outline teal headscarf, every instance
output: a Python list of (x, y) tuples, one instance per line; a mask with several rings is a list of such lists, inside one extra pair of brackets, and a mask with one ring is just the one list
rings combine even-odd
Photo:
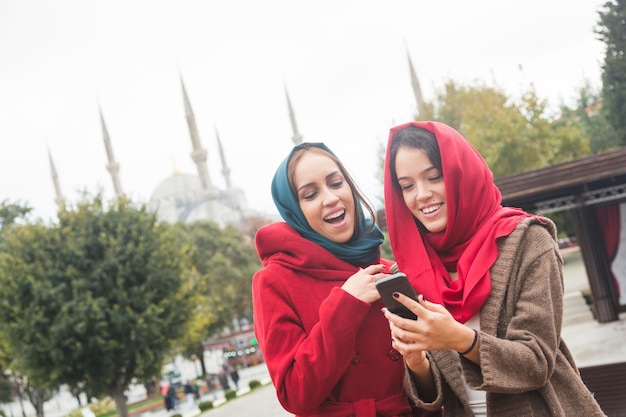
[(355, 201), (355, 206), (359, 213), (360, 222), (356, 227), (354, 236), (347, 243), (340, 243), (334, 242), (314, 231), (308, 223), (300, 207), (297, 199), (289, 186), (288, 169), (289, 162), (296, 151), (305, 148), (314, 147), (319, 148), (334, 156), (333, 152), (323, 143), (314, 143), (306, 142), (294, 147), (291, 152), (279, 166), (274, 176), (271, 187), (272, 197), (277, 208), (284, 221), (299, 232), (303, 237), (325, 248), (338, 258), (356, 266), (361, 266), (377, 260), (380, 255), (380, 246), (385, 238), (376, 224), (371, 231), (367, 231), (373, 220), (365, 217), (361, 204), (353, 190), (352, 194)]

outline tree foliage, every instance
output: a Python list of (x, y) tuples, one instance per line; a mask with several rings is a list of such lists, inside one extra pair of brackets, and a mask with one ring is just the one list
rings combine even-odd
[(423, 120), (436, 120), (441, 121), (453, 127), (466, 137), (479, 151), (493, 171), (495, 177), (511, 175), (584, 156), (589, 153), (589, 137), (579, 126), (568, 124), (554, 124), (555, 117), (548, 113), (546, 102), (538, 97), (532, 86), (522, 94), (519, 100), (514, 100), (506, 95), (502, 89), (495, 85), (488, 85), (481, 82), (471, 85), (461, 85), (450, 79), (436, 95), (436, 99), (419, 118)]
[(107, 207), (100, 196), (86, 198), (75, 209), (60, 212), (58, 225), (29, 224), (12, 227), (4, 233), (3, 249), (0, 255), (0, 316), (4, 317), (11, 349), (20, 368), (36, 386), (53, 388), (64, 383), (74, 387), (82, 382), (90, 396), (109, 395), (114, 399), (120, 416), (127, 417), (124, 392), (134, 378), (145, 380), (160, 373), (164, 355), (171, 343), (180, 336), (186, 317), (186, 295), (183, 276), (183, 265), (186, 254), (176, 248), (167, 227), (158, 225), (154, 215), (124, 199)]
[(578, 128), (584, 131), (589, 138), (589, 145), (591, 154), (596, 154), (607, 151), (617, 149), (620, 145), (620, 141), (615, 130), (607, 119), (607, 112), (603, 110), (603, 105), (601, 94), (593, 89), (588, 80), (578, 91), (578, 95), (576, 107), (572, 108), (562, 105), (560, 109), (561, 116), (555, 121), (555, 125), (559, 126), (566, 125), (574, 125)]
[(261, 266), (253, 246), (248, 237), (236, 228), (228, 227), (221, 229), (212, 222), (202, 221), (189, 224), (178, 223), (174, 227), (177, 231), (179, 245), (187, 247), (190, 253), (192, 297), (188, 311), (190, 319), (187, 329), (179, 343), (183, 354), (188, 357), (196, 356), (201, 359), (202, 371), (207, 372), (203, 359), (203, 343), (208, 337), (219, 334), (226, 328), (235, 330), (241, 321), (252, 323), (251, 286), (251, 276)]
[(626, 100), (626, 0), (614, 0), (604, 3), (603, 8), (599, 13), (599, 24), (596, 31), (606, 46), (602, 75), (603, 87), (602, 93), (603, 101), (602, 112), (615, 130), (621, 147), (626, 145)]
[(0, 231), (6, 227), (22, 221), (26, 220), (29, 214), (33, 209), (26, 204), (19, 203), (11, 203), (7, 200), (5, 200), (0, 203)]
[[(8, 403), (12, 398), (12, 391), (15, 385), (14, 380), (11, 379), (5, 371), (10, 370), (13, 356), (9, 346), (4, 321), (0, 320), (0, 403)], [(2, 236), (3, 232), (16, 223), (20, 223), (26, 220), (32, 209), (27, 205), (19, 202), (13, 203), (5, 200), (0, 203), (0, 245), (2, 242)]]

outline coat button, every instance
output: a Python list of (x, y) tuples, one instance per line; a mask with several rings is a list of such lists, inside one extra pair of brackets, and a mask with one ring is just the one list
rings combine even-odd
[(360, 361), (360, 356), (359, 352), (354, 352), (353, 355), (351, 362), (353, 364), (358, 364)]
[(400, 359), (401, 356), (399, 352), (392, 348), (393, 349), (390, 349), (387, 355), (392, 361), (396, 361)]

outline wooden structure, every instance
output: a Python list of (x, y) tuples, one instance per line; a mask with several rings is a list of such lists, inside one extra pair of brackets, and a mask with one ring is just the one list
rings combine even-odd
[(607, 364), (583, 368), (579, 369), (582, 378), (589, 389), (594, 395), (605, 414), (610, 417), (626, 417), (626, 398), (624, 395), (624, 387), (626, 387), (626, 363), (621, 363)]
[(606, 322), (618, 320), (620, 311), (625, 309), (618, 303), (618, 293), (613, 281), (608, 258), (593, 209), (597, 207), (619, 204), (626, 201), (626, 147), (616, 151), (592, 156), (520, 174), (496, 179), (495, 181), (503, 196), (503, 205), (523, 208), (525, 211), (543, 214), (560, 211), (569, 210), (574, 224), (577, 241), (580, 246), (588, 277), (596, 316), (599, 322)]

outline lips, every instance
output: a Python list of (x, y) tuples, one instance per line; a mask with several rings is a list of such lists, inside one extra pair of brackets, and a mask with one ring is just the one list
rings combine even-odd
[(422, 212), (427, 215), (432, 213), (440, 209), (443, 205), (443, 203), (439, 203), (441, 204), (434, 205), (421, 209)]
[(341, 210), (337, 211), (329, 215), (324, 218), (324, 221), (329, 223), (333, 223), (341, 221), (345, 216), (345, 208)]

